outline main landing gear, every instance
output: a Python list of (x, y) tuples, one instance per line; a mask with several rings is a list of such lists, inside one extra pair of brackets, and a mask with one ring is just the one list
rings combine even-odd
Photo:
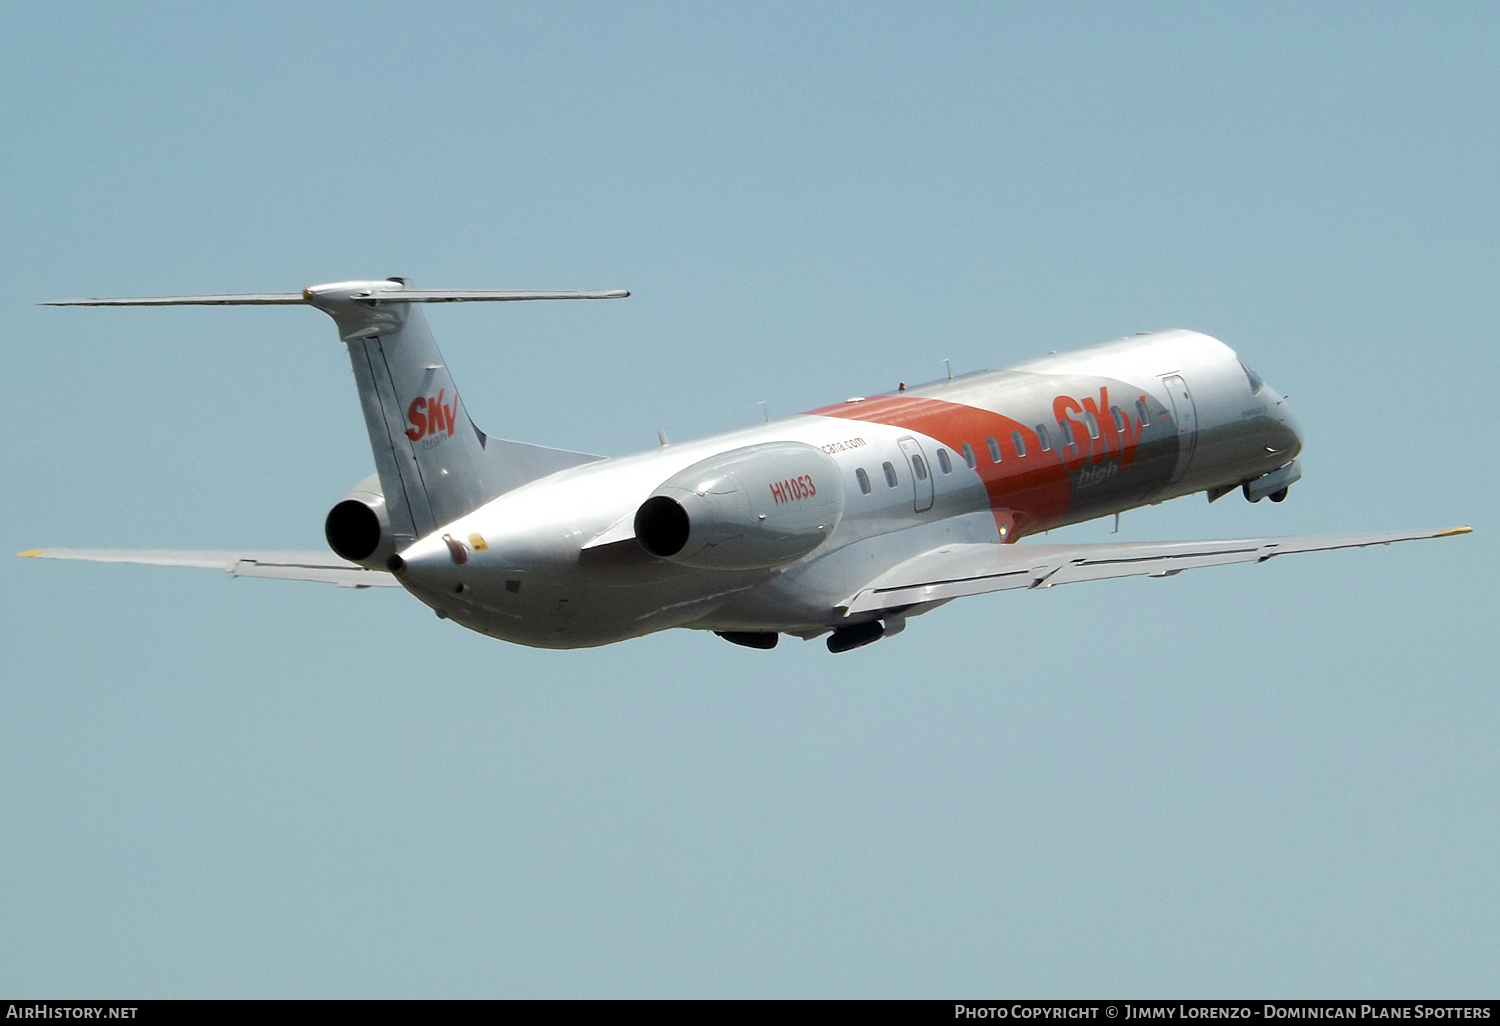
[(717, 636), (733, 644), (755, 649), (768, 650), (776, 647), (780, 636), (775, 632), (750, 632), (716, 631)]
[[(884, 621), (873, 620), (834, 629), (827, 639), (826, 644), (829, 651), (836, 654), (862, 647), (886, 637), (900, 633), (905, 628), (906, 618), (899, 616), (889, 616)], [(774, 632), (716, 631), (715, 635), (735, 645), (762, 650), (774, 649), (777, 645), (780, 635)]]
[(826, 642), (828, 650), (832, 653), (841, 653), (873, 643), (885, 635), (886, 631), (885, 625), (878, 621), (870, 621), (837, 629), (830, 635)]

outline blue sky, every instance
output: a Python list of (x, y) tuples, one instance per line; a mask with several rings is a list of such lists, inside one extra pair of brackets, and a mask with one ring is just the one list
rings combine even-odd
[(1306, 431), (1305, 478), (1283, 505), (1185, 499), (1125, 516), (1127, 538), (1205, 537), (1474, 524), (1470, 538), (964, 601), (914, 621), (903, 636), (839, 658), (800, 642), (759, 654), (683, 631), (581, 653), (531, 652), (460, 631), (406, 597), (184, 571), (0, 561), (6, 671), (0, 690), (0, 991), (137, 996), (891, 995), (1492, 996), (1500, 982), (1493, 442), (1500, 16), (1492, 5), (1049, 5), (514, 6), (364, 5), (13, 5), (1, 13), (0, 339), (9, 372), (3, 530), (10, 551), (45, 546), (318, 548), (324, 511), (372, 468), (346, 359), (326, 320), (306, 310), (55, 310), (34, 303), (73, 296), (293, 290), (315, 282), (399, 274), (431, 287), (632, 288), (624, 303), (433, 309), (429, 317), (474, 417), (489, 432), (609, 455), (751, 422), (914, 381), (1160, 327), (1189, 327), (1221, 337), (1290, 398)]

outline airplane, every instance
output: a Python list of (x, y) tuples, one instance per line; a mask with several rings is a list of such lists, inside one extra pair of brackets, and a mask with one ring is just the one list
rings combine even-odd
[(496, 438), (472, 423), (419, 307), (429, 303), (616, 299), (626, 290), (550, 292), (420, 289), (401, 278), (317, 284), (297, 293), (70, 300), (48, 306), (306, 305), (330, 315), (350, 356), (376, 469), (331, 508), (323, 524), (331, 552), (180, 551), (43, 548), (20, 556), (221, 569), (235, 576), (327, 582), (351, 588), (401, 587), (453, 623), (508, 642), (557, 649), (599, 646), (670, 628), (698, 629), (751, 649), (772, 649), (782, 636), (825, 640), (829, 652), (846, 652), (901, 632), (909, 619), (962, 597), (1129, 576), (1169, 577), (1187, 569), (1467, 533), (1469, 528), (1303, 537), (1074, 544), (1021, 541), (1057, 528), (1200, 492), (1212, 502), (1237, 489), (1250, 501), (1282, 502), (1300, 477), (1302, 437), (1286, 400), (1217, 339), (1185, 329), (1145, 333), (1007, 366), (846, 401), (705, 438), (612, 458)]

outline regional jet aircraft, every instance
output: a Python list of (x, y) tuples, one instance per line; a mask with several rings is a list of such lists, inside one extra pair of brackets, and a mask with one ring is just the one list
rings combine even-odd
[(964, 596), (1137, 575), (1167, 577), (1192, 568), (1466, 533), (1470, 528), (1326, 536), (1090, 544), (1022, 542), (1028, 535), (1192, 493), (1281, 502), (1300, 477), (1301, 434), (1285, 400), (1219, 340), (1186, 330), (1155, 332), (881, 395), (858, 396), (798, 415), (699, 440), (611, 458), (492, 437), (472, 423), (419, 307), (425, 303), (623, 298), (628, 292), (520, 292), (417, 289), (397, 278), (316, 285), (297, 293), (64, 301), (57, 306), (307, 305), (331, 315), (351, 360), (377, 470), (332, 507), (324, 522), (329, 553), (35, 549), (24, 556), (223, 569), (236, 576), (322, 581), (348, 587), (402, 587), (446, 619), (498, 639), (551, 649), (598, 646), (669, 628), (697, 628), (750, 648), (771, 649), (783, 634), (808, 639), (826, 636), (829, 651), (844, 652), (902, 631), (908, 619)]

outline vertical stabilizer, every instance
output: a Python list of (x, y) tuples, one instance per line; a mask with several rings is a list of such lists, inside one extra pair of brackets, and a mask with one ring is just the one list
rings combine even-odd
[(350, 282), (311, 287), (305, 291), (306, 301), (333, 316), (349, 354), (397, 549), (521, 484), (601, 457), (488, 437), (472, 423), (419, 307), (398, 298), (405, 284), (396, 280), (384, 282)]

